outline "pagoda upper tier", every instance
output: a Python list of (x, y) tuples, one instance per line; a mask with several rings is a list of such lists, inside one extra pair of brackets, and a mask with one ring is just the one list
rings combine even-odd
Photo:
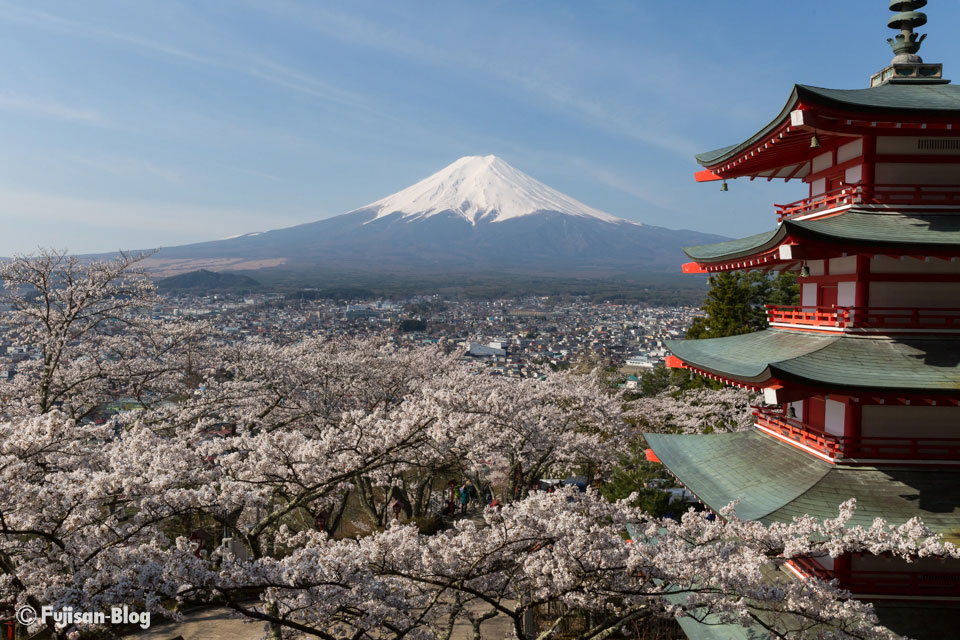
[(743, 142), (696, 156), (705, 169), (696, 175), (698, 181), (725, 180), (739, 177), (799, 179), (808, 184), (808, 196), (794, 203), (774, 205), (779, 225), (775, 230), (737, 240), (685, 249), (693, 261), (684, 266), (684, 272), (698, 273), (748, 269), (800, 270), (805, 263), (853, 255), (956, 259), (960, 256), (960, 89), (939, 78), (914, 79), (908, 83), (888, 83), (864, 89), (838, 90), (796, 85), (784, 109), (771, 123)]
[[(842, 90), (796, 85), (782, 111), (766, 126), (743, 142), (700, 154), (696, 158), (705, 169), (697, 174), (698, 182), (741, 177), (799, 179), (811, 182), (825, 168), (811, 159), (859, 140), (867, 142), (860, 150), (860, 164), (866, 169), (875, 164), (897, 164), (922, 152), (957, 157), (960, 152), (960, 140), (931, 142), (945, 136), (960, 136), (960, 86), (945, 84), (937, 77), (906, 84), (888, 84), (862, 89)], [(869, 143), (879, 138), (922, 138), (913, 144), (883, 140), (875, 145)], [(840, 161), (855, 167), (856, 157), (845, 157)], [(863, 170), (863, 182), (872, 183), (869, 170)], [(880, 178), (891, 169), (878, 167), (876, 177)]]

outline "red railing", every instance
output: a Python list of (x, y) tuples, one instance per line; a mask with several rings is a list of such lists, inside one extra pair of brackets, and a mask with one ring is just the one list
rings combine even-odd
[(945, 205), (960, 204), (960, 186), (900, 184), (868, 185), (859, 183), (840, 187), (824, 193), (809, 197), (787, 204), (774, 204), (778, 221), (828, 208), (852, 204), (888, 204)]
[(937, 461), (960, 461), (960, 438), (863, 437), (846, 437), (827, 434), (794, 418), (785, 417), (781, 412), (762, 407), (755, 407), (756, 425), (810, 448), (814, 449), (833, 459), (841, 458), (846, 463), (855, 463), (859, 460), (912, 461), (918, 460)]
[(854, 569), (848, 573), (841, 573), (828, 570), (814, 560), (806, 558), (794, 558), (789, 561), (796, 570), (803, 574), (825, 580), (838, 579), (840, 587), (848, 590), (855, 594), (868, 595), (874, 594), (937, 597), (953, 597), (960, 596), (960, 573), (917, 571), (862, 571)]
[(849, 323), (849, 309), (845, 307), (790, 306), (782, 306), (766, 305), (768, 323), (779, 323), (818, 327), (831, 327), (846, 328)]
[(767, 304), (768, 322), (814, 327), (875, 329), (876, 330), (946, 330), (953, 329), (960, 330), (960, 308), (857, 307), (772, 306)]
[(818, 450), (831, 458), (835, 458), (840, 454), (841, 448), (840, 439), (835, 436), (817, 431), (797, 420), (784, 417), (782, 413), (759, 407), (755, 407), (753, 414), (756, 418), (756, 425), (778, 433), (805, 446)]
[(863, 437), (859, 438), (838, 438), (841, 442), (841, 451), (844, 457), (857, 459), (910, 460), (929, 460), (956, 461), (960, 460), (960, 438), (896, 438)]
[(895, 307), (883, 308), (861, 307), (849, 307), (844, 310), (851, 316), (854, 326), (863, 328), (884, 329), (960, 329), (960, 308), (911, 308)]
[(855, 185), (846, 185), (824, 193), (809, 197), (787, 204), (774, 204), (778, 221), (823, 209), (850, 204), (862, 203), (862, 191), (859, 184)]

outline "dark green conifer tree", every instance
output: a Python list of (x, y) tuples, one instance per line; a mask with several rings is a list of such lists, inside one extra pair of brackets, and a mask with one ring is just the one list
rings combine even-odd
[(716, 338), (743, 334), (767, 328), (765, 304), (786, 305), (798, 304), (799, 290), (795, 274), (791, 272), (782, 272), (773, 277), (761, 272), (724, 272), (710, 276), (710, 290), (702, 308), (706, 315), (696, 319), (686, 334), (687, 339)]

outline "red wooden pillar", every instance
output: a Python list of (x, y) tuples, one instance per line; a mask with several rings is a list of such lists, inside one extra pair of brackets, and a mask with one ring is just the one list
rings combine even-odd
[(843, 447), (846, 457), (856, 457), (858, 454), (857, 450), (860, 444), (862, 415), (862, 405), (853, 398), (848, 398), (845, 404), (844, 411)]
[(840, 584), (841, 588), (847, 588), (851, 576), (852, 564), (852, 554), (848, 553), (844, 553), (834, 559), (834, 575)]
[(856, 259), (856, 272), (854, 310), (853, 327), (860, 327), (865, 326), (868, 315), (867, 310), (869, 304), (870, 271), (871, 259), (868, 255), (857, 254)]
[(858, 438), (861, 434), (861, 428), (862, 408), (860, 403), (851, 398), (846, 401), (844, 417), (844, 437), (851, 437)]
[(863, 137), (863, 163), (861, 173), (861, 181), (862, 197), (863, 201), (867, 203), (871, 202), (873, 198), (875, 175), (876, 149), (876, 136), (867, 135)]

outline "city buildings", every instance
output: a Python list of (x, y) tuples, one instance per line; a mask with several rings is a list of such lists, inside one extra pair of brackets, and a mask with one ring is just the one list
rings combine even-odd
[[(241, 295), (167, 296), (149, 313), (157, 319), (205, 320), (224, 343), (254, 337), (285, 343), (310, 336), (377, 336), (400, 345), (434, 344), (449, 350), (464, 350), (467, 363), (491, 374), (512, 377), (537, 377), (548, 371), (571, 367), (583, 362), (623, 368), (624, 374), (645, 371), (666, 359), (666, 341), (682, 336), (699, 311), (692, 307), (649, 307), (642, 305), (597, 302), (575, 298), (560, 303), (544, 297), (496, 300), (414, 298), (397, 301), (366, 301), (296, 300), (277, 293)], [(13, 375), (19, 362), (40, 356), (27, 349), (9, 346), (5, 341), (6, 327), (4, 314), (0, 313), (0, 379)], [(417, 326), (412, 330), (405, 330), (404, 325)]]

